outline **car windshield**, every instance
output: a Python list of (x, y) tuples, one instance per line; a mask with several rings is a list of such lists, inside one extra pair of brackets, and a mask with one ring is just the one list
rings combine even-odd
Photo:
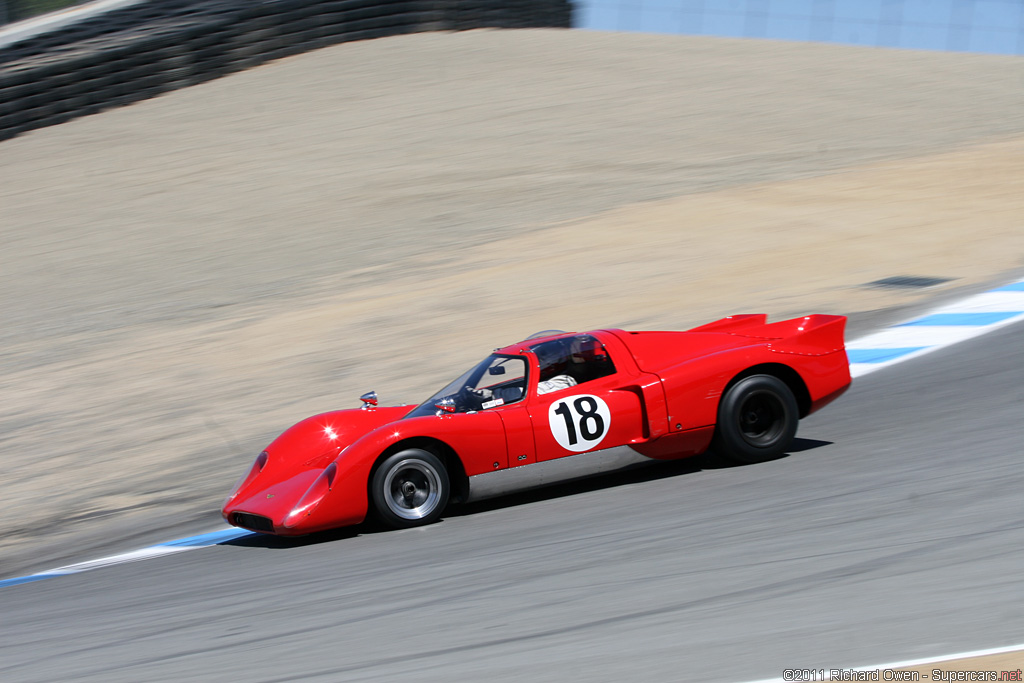
[(493, 354), (436, 393), (408, 414), (408, 418), (431, 415), (437, 412), (436, 404), (444, 399), (451, 399), (450, 412), (465, 412), (487, 410), (517, 402), (524, 398), (526, 391), (527, 365), (525, 357), (519, 356)]

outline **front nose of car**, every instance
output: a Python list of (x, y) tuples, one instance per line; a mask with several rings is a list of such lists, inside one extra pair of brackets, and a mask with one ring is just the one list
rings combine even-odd
[[(256, 487), (250, 491), (243, 491), (223, 509), (223, 515), (228, 522), (234, 525), (265, 533), (276, 533), (288, 527), (295, 527), (301, 519), (288, 519), (299, 503), (305, 504), (309, 514), (325, 495), (329, 487), (314, 501), (309, 501), (307, 495), (312, 485), (322, 478), (326, 470), (311, 469), (298, 473), (287, 479), (273, 482), (265, 487)], [(335, 468), (332, 462), (328, 469)]]

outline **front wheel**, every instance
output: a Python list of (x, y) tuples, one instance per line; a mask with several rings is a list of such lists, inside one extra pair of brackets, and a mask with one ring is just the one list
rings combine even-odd
[(394, 453), (382, 462), (375, 472), (371, 482), (371, 496), (376, 514), (385, 524), (397, 528), (405, 528), (429, 524), (439, 519), (449, 501), (450, 485), (447, 471), (442, 461), (434, 454), (424, 450), (413, 448)]
[(799, 410), (792, 392), (783, 381), (771, 375), (754, 375), (741, 380), (727, 390), (719, 405), (718, 418), (712, 446), (717, 453), (731, 460), (745, 464), (762, 462), (779, 457), (789, 448), (796, 433), (799, 417)]

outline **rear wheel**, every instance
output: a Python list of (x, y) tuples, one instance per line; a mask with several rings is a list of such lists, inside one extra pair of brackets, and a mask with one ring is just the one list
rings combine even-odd
[(754, 375), (741, 380), (728, 389), (719, 404), (718, 417), (713, 444), (714, 450), (722, 456), (739, 463), (753, 463), (766, 461), (779, 457), (789, 448), (796, 433), (799, 417), (799, 409), (792, 392), (783, 381), (771, 375)]
[(405, 528), (429, 524), (439, 519), (449, 501), (450, 485), (447, 471), (442, 461), (434, 454), (424, 450), (412, 448), (395, 453), (384, 460), (374, 473), (371, 484), (371, 497), (376, 514), (385, 524), (397, 528)]

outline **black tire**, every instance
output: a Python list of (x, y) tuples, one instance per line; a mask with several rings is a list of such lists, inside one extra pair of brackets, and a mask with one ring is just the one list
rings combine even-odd
[(763, 462), (779, 457), (789, 448), (796, 433), (799, 419), (799, 408), (791, 390), (783, 381), (771, 375), (754, 375), (742, 379), (727, 390), (719, 405), (717, 422), (712, 447), (718, 454), (732, 461), (744, 464)]
[(373, 474), (370, 490), (375, 515), (385, 524), (394, 528), (408, 528), (433, 523), (440, 518), (448, 502), (451, 488), (447, 471), (441, 459), (432, 453), (421, 449), (411, 448), (394, 453), (383, 461)]

